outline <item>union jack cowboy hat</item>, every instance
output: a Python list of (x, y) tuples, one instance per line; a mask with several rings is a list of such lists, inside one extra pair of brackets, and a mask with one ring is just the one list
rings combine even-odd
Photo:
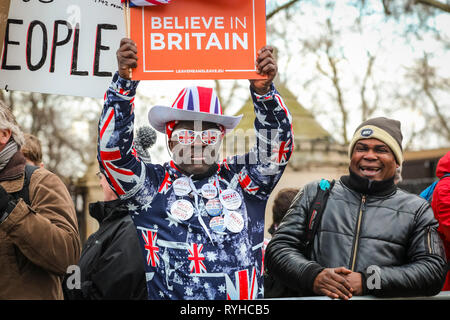
[(162, 133), (167, 133), (167, 124), (177, 121), (200, 121), (216, 123), (224, 127), (226, 131), (234, 129), (241, 120), (242, 115), (236, 116), (227, 116), (223, 115), (221, 106), (217, 96), (212, 88), (194, 86), (185, 88), (181, 91), (171, 107), (163, 106), (155, 106), (150, 109), (148, 113), (148, 120), (154, 129)]

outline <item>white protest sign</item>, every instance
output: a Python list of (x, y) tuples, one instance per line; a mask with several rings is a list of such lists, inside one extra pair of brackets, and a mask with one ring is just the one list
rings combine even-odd
[(123, 11), (119, 0), (15, 0), (11, 1), (0, 65), (0, 89), (5, 89), (36, 92), (102, 98), (111, 80), (112, 76), (117, 69), (116, 52), (119, 46), (121, 38), (125, 36)]
[(0, 50), (2, 49), (5, 31), (8, 14), (9, 10), (10, 0), (2, 0), (0, 3)]

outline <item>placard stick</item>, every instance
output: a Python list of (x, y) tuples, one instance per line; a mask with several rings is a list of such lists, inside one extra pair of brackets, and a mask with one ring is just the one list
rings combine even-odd
[(127, 37), (128, 35), (128, 27), (127, 10), (127, 1), (123, 2), (123, 10), (124, 16), (123, 14), (124, 20), (124, 24)]
[[(126, 34), (127, 38), (130, 38), (131, 34), (130, 30), (130, 11), (129, 0), (126, 0), (124, 3), (124, 8), (123, 6), (124, 12), (124, 19)], [(132, 68), (129, 68), (129, 74), (130, 80), (132, 77)]]
[(129, 37), (131, 36), (131, 32), (130, 29), (131, 31), (130, 20), (130, 7), (129, 0), (127, 0), (127, 33)]
[[(127, 0), (127, 7), (128, 7), (127, 12), (127, 16), (128, 22), (127, 24), (128, 28), (128, 36), (130, 39), (131, 35), (131, 24), (130, 11), (130, 7), (129, 0)], [(132, 73), (133, 75), (132, 68), (129, 68), (129, 75), (131, 80), (132, 78)]]

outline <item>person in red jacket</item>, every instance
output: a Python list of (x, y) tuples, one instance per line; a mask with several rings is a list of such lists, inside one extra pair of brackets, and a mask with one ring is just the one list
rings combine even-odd
[[(450, 150), (439, 160), (436, 171), (436, 175), (440, 180), (437, 184), (433, 193), (431, 205), (435, 216), (439, 223), (438, 231), (443, 241), (446, 253), (447, 259), (450, 257), (450, 177), (448, 177), (441, 179), (444, 175), (450, 173)], [(450, 271), (447, 275), (443, 290), (444, 291), (450, 291)]]

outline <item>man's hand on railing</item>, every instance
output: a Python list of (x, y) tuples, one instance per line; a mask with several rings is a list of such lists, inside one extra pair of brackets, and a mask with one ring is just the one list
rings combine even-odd
[(352, 273), (352, 271), (343, 267), (337, 268), (327, 268), (320, 272), (314, 281), (313, 288), (314, 293), (321, 295), (325, 295), (331, 298), (337, 299), (338, 298), (346, 300), (350, 299), (352, 297), (354, 289), (352, 287), (346, 276)]
[(352, 292), (353, 296), (359, 296), (363, 294), (362, 276), (361, 273), (357, 272), (353, 272), (343, 275), (344, 277), (350, 285), (353, 290)]

